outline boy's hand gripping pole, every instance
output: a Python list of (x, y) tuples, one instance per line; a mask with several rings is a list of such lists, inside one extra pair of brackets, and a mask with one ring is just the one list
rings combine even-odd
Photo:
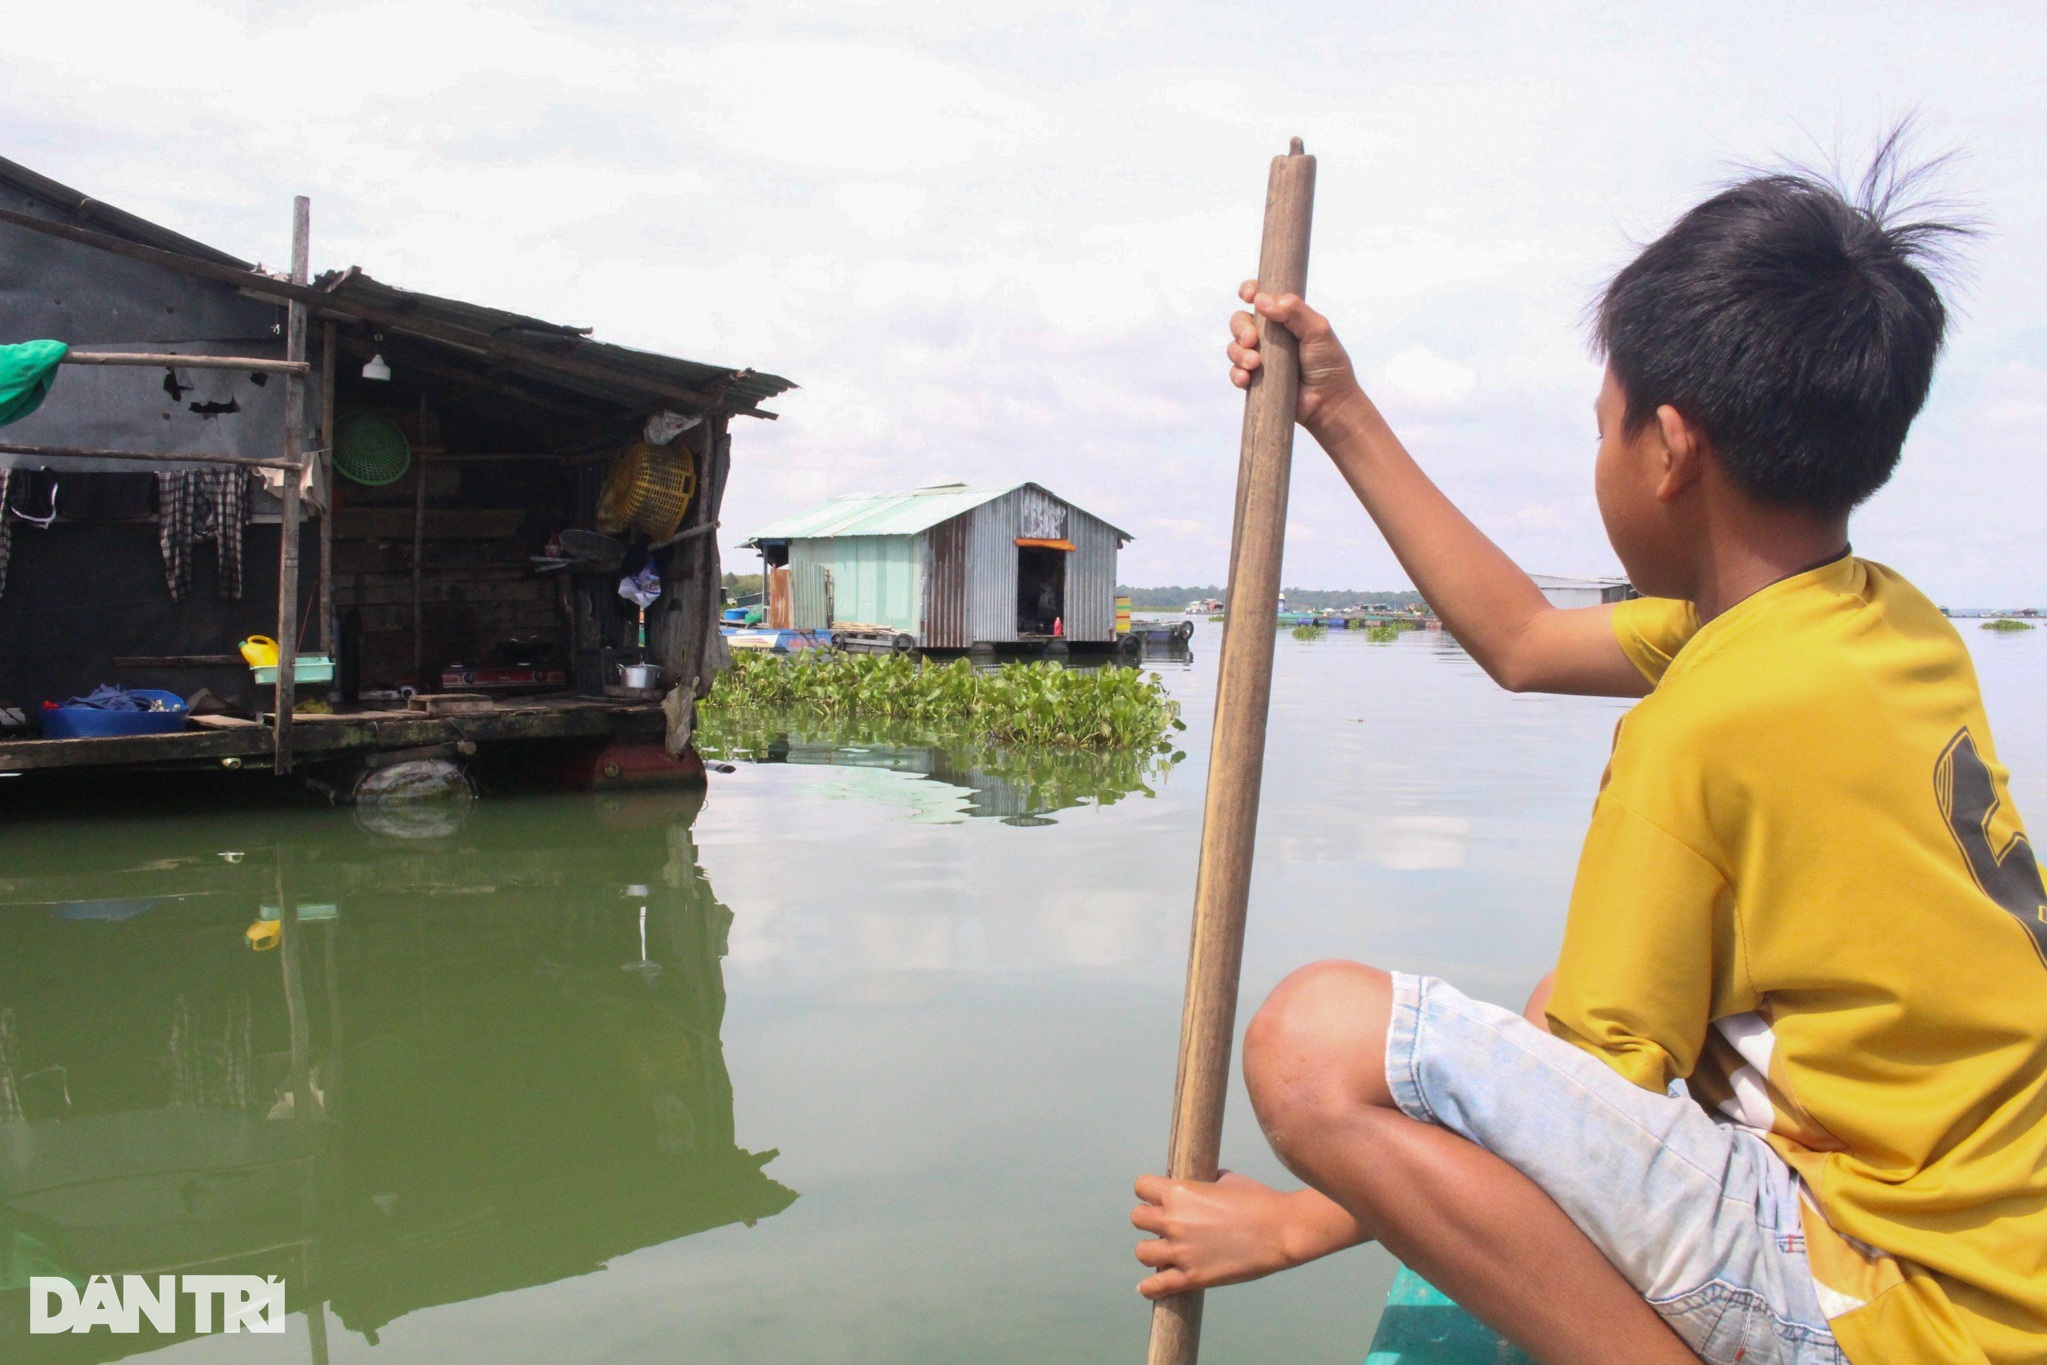
[[(1299, 378), (1298, 341), (1285, 328), (1258, 318), (1261, 364), (1251, 372), (1243, 424), (1226, 607), (1167, 1173), (1174, 1180), (1216, 1180), (1262, 775)], [(1305, 289), (1316, 164), (1295, 137), (1288, 152), (1270, 165), (1257, 291), (1276, 297)], [(1157, 1301), (1148, 1352), (1149, 1365), (1192, 1365), (1197, 1358), (1203, 1294), (1195, 1290)]]

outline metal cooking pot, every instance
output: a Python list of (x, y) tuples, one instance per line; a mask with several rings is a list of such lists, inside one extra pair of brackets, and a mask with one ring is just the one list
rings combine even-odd
[(643, 690), (650, 690), (658, 688), (660, 681), (660, 670), (657, 665), (642, 663), (621, 666), (621, 683), (628, 688)]

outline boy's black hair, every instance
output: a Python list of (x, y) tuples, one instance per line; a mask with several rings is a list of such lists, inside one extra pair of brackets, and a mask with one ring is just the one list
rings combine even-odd
[(1853, 195), (1818, 174), (1796, 169), (1759, 175), (1729, 187), (1692, 209), (1613, 278), (1596, 307), (1595, 338), (1627, 400), (1626, 429), (1636, 432), (1666, 403), (1703, 430), (1731, 478), (1757, 500), (1832, 515), (1846, 512), (1883, 486), (1895, 468), (1907, 430), (1925, 402), (1948, 312), (1929, 272), (1940, 272), (1943, 242), (1974, 229), (1964, 222), (1893, 221), (1898, 209), (1941, 163), (1914, 170), (1901, 169), (1902, 126), (1887, 136)]

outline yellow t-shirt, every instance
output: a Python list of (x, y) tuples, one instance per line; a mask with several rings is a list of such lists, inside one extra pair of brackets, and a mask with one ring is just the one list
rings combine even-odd
[(1701, 628), (1689, 603), (1643, 598), (1615, 608), (1616, 637), (1655, 689), (1621, 721), (1579, 866), (1549, 1015), (1553, 1029), (1649, 1089), (1683, 1077), (1701, 1104), (1761, 1132), (1804, 1181), (1806, 1238), (1816, 1285), (1840, 1345), (1854, 1362), (2047, 1362), (2047, 895), (1995, 755), (1971, 660), (1955, 629), (1923, 595), (1890, 569), (1849, 556), (1769, 586)]

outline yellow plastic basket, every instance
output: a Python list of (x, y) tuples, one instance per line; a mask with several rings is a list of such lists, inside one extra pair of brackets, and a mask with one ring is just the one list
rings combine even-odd
[(692, 454), (685, 448), (634, 443), (613, 458), (597, 510), (597, 530), (616, 535), (630, 528), (640, 530), (658, 542), (674, 534), (696, 490), (697, 477)]

